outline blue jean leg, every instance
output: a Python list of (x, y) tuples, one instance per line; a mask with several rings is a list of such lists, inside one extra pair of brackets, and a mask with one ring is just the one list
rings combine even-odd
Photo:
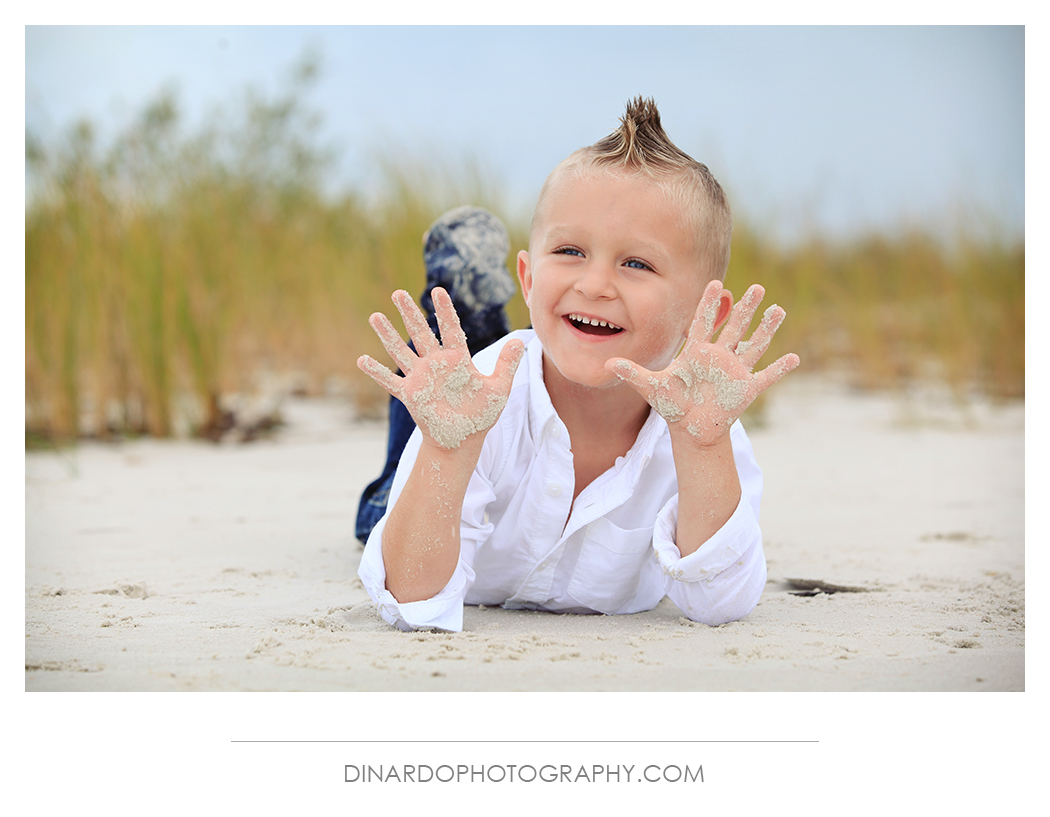
[(374, 527), (386, 510), (395, 473), (405, 446), (415, 428), (415, 424), (410, 414), (403, 404), (395, 398), (391, 397), (390, 402), (387, 459), (380, 477), (367, 486), (362, 495), (359, 505), (356, 524), (356, 536), (361, 542), (365, 542)]

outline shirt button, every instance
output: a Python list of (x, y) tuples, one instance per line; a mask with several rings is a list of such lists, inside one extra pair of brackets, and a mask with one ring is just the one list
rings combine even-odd
[(556, 483), (552, 483), (547, 486), (547, 493), (552, 497), (556, 497), (560, 496), (562, 490), (560, 485)]
[(551, 436), (555, 439), (560, 439), (562, 436), (562, 427), (557, 422), (553, 422), (551, 426)]

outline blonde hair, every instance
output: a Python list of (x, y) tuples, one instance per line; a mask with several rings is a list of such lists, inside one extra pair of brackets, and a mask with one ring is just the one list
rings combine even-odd
[(679, 226), (691, 232), (697, 254), (704, 264), (707, 280), (723, 279), (729, 263), (732, 223), (731, 209), (723, 190), (708, 168), (678, 148), (664, 132), (655, 100), (639, 97), (628, 103), (618, 129), (592, 145), (579, 149), (564, 160), (551, 172), (541, 189), (533, 218), (532, 229), (538, 224), (544, 201), (555, 181), (566, 174), (577, 178), (597, 171), (634, 172), (646, 175), (663, 190), (680, 214)]

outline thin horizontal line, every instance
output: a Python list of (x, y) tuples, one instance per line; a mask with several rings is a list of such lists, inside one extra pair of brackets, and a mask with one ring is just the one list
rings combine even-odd
[(636, 743), (642, 744), (661, 743), (684, 744), (719, 743), (819, 743), (819, 740), (661, 740), (552, 740), (393, 740), (245, 740), (233, 739), (230, 743), (335, 743), (358, 744), (520, 744), (540, 743), (571, 744), (597, 744)]

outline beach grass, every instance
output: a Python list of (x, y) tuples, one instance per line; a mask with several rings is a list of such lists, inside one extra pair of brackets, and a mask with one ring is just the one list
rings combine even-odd
[[(471, 202), (504, 215), (499, 187), (474, 167), (388, 154), (375, 158), (378, 180), (370, 189), (332, 191), (326, 180), (332, 157), (316, 141), (316, 122), (296, 87), (274, 101), (249, 96), (240, 117), (187, 136), (171, 99), (161, 96), (104, 151), (86, 122), (50, 145), (27, 134), (25, 385), (27, 444), (88, 436), (204, 434), (222, 423), (223, 405), (231, 395), (257, 391), (262, 375), (292, 375), (307, 394), (340, 389), (365, 412), (380, 410), (386, 396), (355, 368), (359, 354), (387, 357), (366, 321), (373, 311), (392, 313), (389, 294), (400, 287), (417, 296), (425, 283), (421, 237), (431, 222), (447, 208)], [(1024, 396), (1024, 245), (961, 232), (954, 240), (919, 229), (836, 240), (817, 236), (788, 246), (767, 237), (744, 216), (737, 219), (727, 286), (738, 296), (755, 280), (789, 313), (765, 360), (795, 350), (808, 371), (837, 370), (862, 388), (896, 388), (929, 379), (949, 385), (960, 398), (974, 392), (1010, 398)], [(528, 225), (508, 220), (512, 240), (511, 271), (517, 250), (526, 247)], [(529, 324), (520, 294), (508, 307), (514, 328)]]

